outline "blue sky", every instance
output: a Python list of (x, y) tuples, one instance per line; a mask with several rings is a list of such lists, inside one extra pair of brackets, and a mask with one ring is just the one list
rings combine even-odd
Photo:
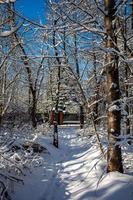
[(28, 17), (28, 18), (38, 22), (42, 21), (44, 24), (47, 10), (46, 5), (46, 1), (44, 0), (16, 0), (15, 6), (16, 4), (16, 10), (18, 11), (26, 17)]

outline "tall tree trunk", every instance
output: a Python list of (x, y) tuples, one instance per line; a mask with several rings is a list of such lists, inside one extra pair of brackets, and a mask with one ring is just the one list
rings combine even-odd
[[(118, 61), (118, 57), (116, 53), (112, 51), (112, 53), (110, 50), (107, 54), (106, 59), (107, 66), (106, 70), (107, 76), (108, 99), (108, 103), (109, 107), (108, 112), (108, 135), (109, 145), (107, 155), (107, 172), (117, 171), (122, 172), (123, 172), (122, 160), (121, 153), (121, 149), (117, 143), (118, 139), (116, 138), (120, 135), (120, 131), (121, 115), (119, 102), (120, 96), (119, 80)], [(112, 50), (115, 48), (116, 40), (115, 34), (116, 28), (114, 24), (113, 26), (113, 21), (115, 18), (115, 11), (116, 13), (115, 6), (115, 0), (104, 0), (105, 10), (106, 15), (105, 16), (105, 25), (107, 37), (105, 42), (106, 44), (106, 48), (112, 48)]]
[[(80, 77), (79, 65), (78, 58), (77, 45), (77, 41), (76, 32), (74, 36), (75, 50), (75, 58), (76, 68), (76, 72), (79, 79)], [(79, 106), (80, 116), (80, 128), (83, 129), (84, 125), (84, 106), (82, 105)]]
[(94, 51), (93, 54), (93, 71), (94, 75), (95, 87), (95, 99), (94, 100), (96, 101), (93, 109), (94, 116), (93, 114), (95, 123), (97, 123), (97, 121), (96, 121), (98, 117), (98, 101), (97, 103), (98, 99), (98, 95), (99, 97), (98, 90), (97, 75), (96, 60), (96, 55)]
[(36, 95), (37, 97), (36, 91), (37, 93), (36, 88), (36, 86), (35, 88), (33, 83), (32, 76), (32, 72), (29, 65), (29, 61), (25, 51), (22, 45), (20, 43), (20, 47), (25, 57), (24, 60), (24, 64), (25, 64), (28, 77), (29, 86), (29, 90), (31, 94), (32, 99), (31, 102), (32, 100), (31, 111), (31, 119), (33, 128), (36, 128), (37, 123), (36, 122), (36, 115), (37, 103), (37, 99)]
[[(61, 73), (61, 63), (59, 57), (58, 50), (56, 46), (56, 32), (54, 29), (53, 34), (53, 44), (55, 56), (56, 62), (58, 66), (57, 82), (57, 86), (56, 101), (55, 109), (54, 118), (55, 121), (54, 126), (54, 132), (53, 145), (58, 148), (58, 131), (59, 115), (59, 108), (58, 110), (59, 102), (60, 89), (61, 81), (60, 83)], [(57, 24), (57, 21), (59, 20), (54, 20), (54, 26), (58, 25)]]

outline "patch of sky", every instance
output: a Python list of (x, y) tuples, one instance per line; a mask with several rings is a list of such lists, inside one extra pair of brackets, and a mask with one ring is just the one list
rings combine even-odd
[(43, 24), (46, 23), (47, 7), (46, 1), (44, 0), (16, 0), (15, 6), (17, 11), (23, 15), (24, 16), (30, 19)]

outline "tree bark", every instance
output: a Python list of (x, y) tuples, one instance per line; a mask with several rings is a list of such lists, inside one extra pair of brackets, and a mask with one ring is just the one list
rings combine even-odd
[(119, 136), (121, 131), (120, 129), (121, 119), (121, 115), (119, 102), (120, 96), (119, 79), (118, 62), (118, 58), (117, 54), (112, 50), (115, 49), (115, 45), (117, 42), (115, 34), (116, 28), (114, 24), (113, 25), (113, 21), (115, 18), (115, 12), (116, 14), (115, 5), (115, 0), (104, 0), (105, 10), (106, 15), (105, 16), (105, 23), (106, 33), (107, 37), (105, 41), (106, 48), (110, 49), (109, 50), (106, 56), (106, 60), (107, 66), (106, 70), (107, 76), (108, 99), (108, 107), (109, 105), (108, 114), (108, 137), (109, 145), (107, 155), (107, 172), (117, 171), (122, 172), (123, 172), (122, 160), (121, 153), (121, 148), (117, 144), (118, 140), (118, 136)]

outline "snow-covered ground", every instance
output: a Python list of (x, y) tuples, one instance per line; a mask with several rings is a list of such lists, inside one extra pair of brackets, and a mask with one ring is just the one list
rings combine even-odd
[(31, 172), (27, 172), (27, 174), (24, 178), (24, 185), (20, 184), (15, 185), (14, 193), (12, 193), (12, 199), (15, 200), (97, 200), (133, 200), (133, 176), (130, 175), (117, 173), (118, 172), (106, 174), (106, 162), (102, 156), (100, 152), (94, 136), (90, 137), (80, 137), (78, 127), (63, 127), (59, 129), (59, 149), (56, 149), (52, 144), (50, 138), (40, 135), (36, 139), (40, 144), (47, 148), (49, 153), (42, 154), (42, 158), (41, 163), (39, 167), (32, 167)]

